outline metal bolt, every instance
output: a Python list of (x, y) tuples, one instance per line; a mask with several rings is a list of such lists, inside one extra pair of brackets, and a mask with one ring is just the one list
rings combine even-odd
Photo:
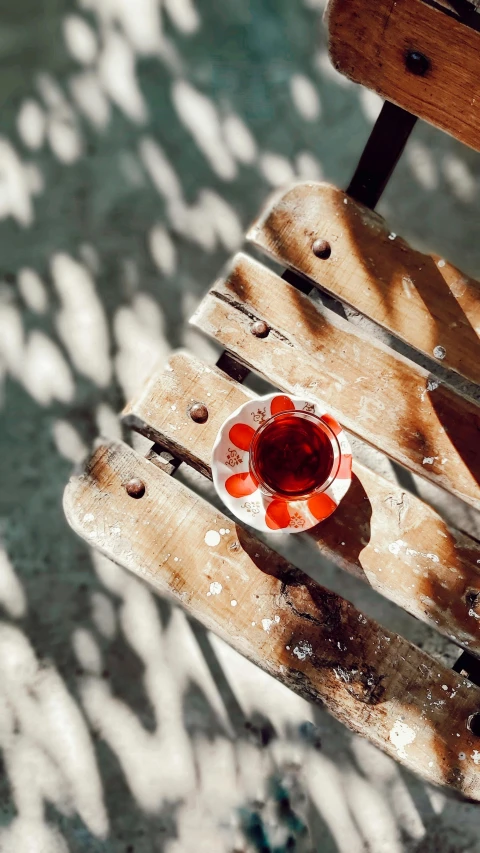
[(312, 246), (312, 250), (315, 256), (321, 259), (328, 259), (331, 254), (331, 247), (328, 241), (321, 239), (316, 239)]
[(270, 328), (265, 321), (260, 320), (253, 323), (250, 330), (251, 334), (259, 338), (266, 338), (270, 332)]
[(425, 55), (418, 51), (411, 50), (406, 53), (405, 61), (407, 69), (412, 73), (418, 76), (423, 76), (430, 70), (430, 61)]
[(480, 736), (480, 713), (477, 712), (469, 717), (467, 721), (467, 727), (475, 736)]
[(194, 422), (202, 424), (206, 422), (208, 418), (208, 409), (203, 403), (197, 402), (192, 405), (189, 410), (190, 416)]
[(480, 590), (476, 589), (468, 589), (465, 596), (467, 605), (469, 609), (474, 611), (480, 615)]
[(140, 499), (144, 496), (146, 488), (144, 483), (141, 479), (137, 478), (132, 478), (125, 486), (127, 492), (129, 496), (136, 499)]

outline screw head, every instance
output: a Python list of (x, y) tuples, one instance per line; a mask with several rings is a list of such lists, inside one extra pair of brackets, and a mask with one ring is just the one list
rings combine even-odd
[(253, 323), (250, 330), (251, 334), (259, 338), (266, 338), (270, 332), (270, 328), (265, 321), (260, 320)]
[(133, 498), (138, 499), (142, 498), (144, 495), (146, 490), (145, 483), (141, 479), (137, 478), (132, 478), (126, 485), (125, 487), (128, 495)]
[(194, 422), (202, 424), (206, 422), (208, 418), (208, 409), (203, 403), (197, 402), (192, 405), (189, 410), (190, 417)]
[(318, 238), (320, 239), (315, 240), (312, 246), (312, 250), (315, 256), (321, 259), (328, 259), (331, 254), (331, 247), (329, 242), (324, 239)]
[(407, 69), (412, 73), (418, 76), (423, 76), (430, 70), (430, 61), (425, 55), (418, 51), (410, 50), (406, 53), (405, 62)]
[(467, 727), (475, 736), (480, 736), (480, 713), (477, 712), (468, 717), (467, 723)]

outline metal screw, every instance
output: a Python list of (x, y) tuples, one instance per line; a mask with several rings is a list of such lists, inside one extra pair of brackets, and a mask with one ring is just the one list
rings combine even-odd
[(129, 496), (136, 499), (140, 499), (144, 496), (146, 488), (144, 483), (141, 479), (137, 478), (132, 478), (125, 486), (127, 492)]
[(189, 410), (190, 416), (194, 422), (202, 424), (206, 422), (208, 418), (208, 409), (203, 403), (197, 402), (192, 405)]
[(259, 338), (266, 338), (270, 332), (270, 328), (265, 321), (260, 320), (253, 323), (250, 330), (251, 334)]
[(474, 611), (478, 614), (480, 614), (480, 590), (476, 589), (468, 589), (465, 596), (467, 604), (470, 610)]
[(467, 721), (467, 727), (475, 736), (480, 736), (480, 713), (477, 712), (469, 717)]
[(412, 73), (418, 76), (423, 76), (430, 70), (430, 61), (425, 55), (418, 51), (411, 50), (406, 53), (405, 61), (407, 69)]
[(331, 254), (331, 247), (328, 241), (321, 239), (316, 239), (312, 246), (312, 250), (315, 256), (321, 259), (328, 259)]

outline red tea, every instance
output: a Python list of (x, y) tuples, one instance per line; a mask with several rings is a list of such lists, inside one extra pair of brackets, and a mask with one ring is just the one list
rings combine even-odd
[(320, 488), (330, 477), (334, 463), (335, 456), (329, 429), (318, 417), (299, 412), (285, 412), (270, 419), (256, 435), (252, 443), (251, 451), (252, 455), (251, 464), (255, 476), (271, 491), (289, 498), (306, 495)]

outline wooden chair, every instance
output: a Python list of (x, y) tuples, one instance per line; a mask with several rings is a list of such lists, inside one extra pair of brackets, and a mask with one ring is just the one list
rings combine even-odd
[[(347, 192), (325, 184), (301, 183), (273, 197), (247, 234), (249, 241), (289, 269), (282, 278), (247, 254), (234, 256), (229, 270), (208, 292), (191, 322), (225, 348), (216, 366), (205, 364), (186, 352), (174, 353), (166, 368), (157, 370), (122, 414), (124, 423), (155, 442), (146, 459), (121, 442), (101, 441), (79, 476), (74, 476), (66, 488), (64, 506), (69, 523), (88, 543), (181, 603), (193, 616), (266, 671), (309, 700), (321, 703), (339, 720), (433, 783), (448, 785), (467, 798), (480, 801), (480, 667), (474, 655), (480, 655), (480, 543), (449, 526), (424, 502), (356, 462), (353, 486), (336, 513), (309, 533), (321, 553), (466, 649), (453, 671), (358, 611), (352, 604), (312, 581), (252, 535), (171, 476), (182, 462), (210, 477), (211, 450), (219, 426), (234, 409), (254, 396), (241, 384), (251, 369), (281, 389), (321, 398), (347, 430), (386, 453), (393, 460), (480, 509), (480, 406), (435, 377), (435, 361), (475, 383), (480, 383), (480, 285), (442, 258), (416, 252), (372, 211), (419, 115), (474, 147), (480, 148), (478, 61), (480, 46), (479, 20), (471, 3), (405, 0), (332, 0), (328, 13), (331, 58), (339, 70), (387, 99)], [(328, 309), (321, 310), (307, 294), (318, 287), (371, 318), (433, 361), (431, 373), (373, 339)]]

